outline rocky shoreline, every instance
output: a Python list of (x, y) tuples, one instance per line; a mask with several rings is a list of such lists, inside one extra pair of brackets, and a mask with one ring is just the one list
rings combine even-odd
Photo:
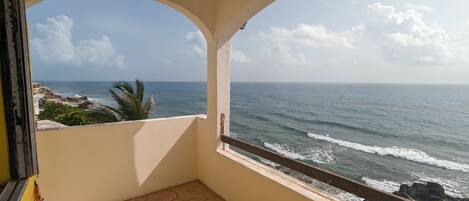
[(431, 182), (427, 182), (426, 184), (418, 183), (413, 183), (412, 185), (402, 184), (398, 191), (392, 193), (394, 194), (411, 200), (422, 201), (469, 201), (469, 198), (455, 198), (450, 196), (445, 193), (443, 186), (437, 183)]
[[(405, 198), (406, 198), (412, 201), (469, 201), (469, 198), (459, 198), (453, 197), (445, 193), (444, 187), (440, 184), (432, 182), (426, 182), (424, 183), (401, 184), (398, 191), (392, 192), (392, 194)], [(274, 163), (261, 159), (260, 162), (273, 168), (286, 174), (296, 178), (315, 187), (323, 190), (331, 194), (336, 195), (345, 195), (341, 191), (329, 185), (309, 177), (300, 173)], [(362, 200), (357, 197), (350, 195), (346, 195), (340, 199), (349, 200)], [(259, 160), (259, 159), (254, 157), (254, 159)]]
[(37, 115), (42, 109), (45, 103), (48, 102), (53, 102), (60, 103), (74, 107), (78, 107), (84, 109), (90, 109), (100, 105), (98, 103), (90, 101), (88, 97), (87, 96), (77, 97), (64, 97), (54, 93), (53, 90), (47, 87), (40, 83), (33, 83), (33, 94), (35, 107)]

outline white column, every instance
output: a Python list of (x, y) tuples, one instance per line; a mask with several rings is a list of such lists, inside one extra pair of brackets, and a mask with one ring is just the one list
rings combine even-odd
[(226, 42), (223, 44), (218, 44), (214, 41), (207, 41), (208, 52), (207, 63), (208, 72), (207, 77), (207, 109), (208, 121), (212, 136), (209, 136), (217, 141), (215, 145), (218, 149), (221, 144), (219, 141), (219, 135), (224, 134), (228, 134), (229, 130), (230, 104), (230, 54), (231, 46), (230, 41)]

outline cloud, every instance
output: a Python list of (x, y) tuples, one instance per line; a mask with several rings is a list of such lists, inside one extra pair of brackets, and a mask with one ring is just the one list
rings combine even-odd
[(116, 53), (110, 40), (106, 35), (98, 39), (93, 39), (74, 41), (71, 31), (74, 25), (74, 21), (65, 15), (59, 15), (59, 16), (47, 18), (44, 24), (40, 23), (36, 24), (36, 29), (42, 37), (33, 38), (31, 42), (33, 51), (38, 54), (39, 57), (47, 63), (54, 64), (70, 64), (78, 66), (91, 65), (105, 67), (113, 67), (122, 69), (126, 66), (124, 57)]
[(263, 41), (270, 42), (278, 44), (290, 44), (313, 48), (326, 47), (352, 48), (353, 38), (351, 33), (349, 32), (338, 33), (327, 30), (322, 24), (316, 25), (298, 24), (295, 28), (291, 29), (276, 27), (272, 27), (270, 33), (260, 32), (253, 37), (254, 40), (259, 41)]
[(270, 58), (276, 59), (283, 65), (288, 66), (292, 66), (307, 65), (308, 63), (306, 56), (302, 53), (292, 51), (290, 47), (284, 44), (277, 44), (269, 48), (266, 48), (265, 51)]
[(381, 46), (382, 54), (389, 62), (397, 64), (420, 65), (441, 65), (461, 61), (460, 54), (464, 51), (464, 47), (454, 42), (454, 37), (441, 27), (428, 25), (424, 22), (422, 14), (412, 9), (404, 11), (398, 11), (392, 6), (380, 4), (379, 2), (368, 6), (368, 11), (372, 20), (366, 25), (368, 37)]
[[(207, 45), (204, 37), (201, 31), (197, 29), (197, 31), (187, 33), (185, 38), (188, 43), (189, 43), (190, 47), (189, 55), (190, 54), (195, 55), (202, 58), (206, 59), (207, 57)], [(243, 63), (247, 63), (251, 62), (251, 60), (243, 51), (234, 49), (232, 47), (231, 52), (231, 58), (233, 62)]]
[(406, 6), (407, 8), (412, 9), (419, 11), (430, 12), (435, 12), (435, 10), (431, 7), (427, 5), (421, 4), (417, 4), (407, 3)]
[(312, 66), (316, 66), (320, 63), (315, 59), (309, 58), (304, 52), (310, 52), (311, 50), (330, 49), (338, 49), (345, 50), (354, 48), (354, 43), (356, 39), (364, 30), (365, 26), (357, 26), (343, 32), (336, 32), (328, 30), (324, 25), (320, 24), (316, 25), (299, 24), (290, 29), (278, 27), (272, 27), (269, 33), (261, 31), (251, 37), (251, 39), (263, 47), (265, 53), (273, 60), (278, 60), (282, 65), (293, 66), (305, 65)]
[(356, 25), (341, 32), (332, 31), (321, 24), (313, 25), (299, 24), (291, 28), (273, 27), (268, 31), (261, 31), (251, 36), (256, 45), (261, 47), (259, 52), (270, 59), (285, 65), (293, 66), (304, 65), (316, 65), (330, 63), (326, 59), (333, 57), (335, 61), (360, 60), (366, 60), (373, 56), (374, 60), (396, 65), (413, 66), (438, 66), (452, 64), (462, 64), (469, 63), (467, 58), (469, 43), (468, 36), (449, 32), (434, 22), (431, 26), (425, 22), (423, 14), (418, 11), (434, 12), (431, 7), (424, 5), (407, 4), (408, 9), (400, 11), (393, 6), (378, 2), (367, 6), (368, 17), (364, 19), (363, 24)]
[(189, 53), (194, 53), (200, 57), (202, 58), (206, 58), (207, 56), (207, 45), (204, 37), (201, 31), (199, 29), (198, 31), (190, 32), (189, 31), (186, 35), (186, 41), (188, 41), (189, 42), (191, 47), (191, 52)]
[(251, 62), (251, 58), (248, 57), (243, 51), (232, 49), (231, 52), (231, 58), (234, 62), (243, 63), (247, 63)]

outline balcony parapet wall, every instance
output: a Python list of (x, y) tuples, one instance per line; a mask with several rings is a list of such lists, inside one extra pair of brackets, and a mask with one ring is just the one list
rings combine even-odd
[(37, 132), (37, 143), (40, 173), (39, 178), (39, 185), (44, 198), (50, 201), (124, 200), (197, 179), (196, 162), (196, 118), (204, 118), (204, 115), (189, 116), (114, 123), (43, 130)]

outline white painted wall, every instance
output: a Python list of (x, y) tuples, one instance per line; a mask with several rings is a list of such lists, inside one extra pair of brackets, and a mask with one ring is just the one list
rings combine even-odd
[(196, 162), (196, 116), (188, 116), (163, 119), (158, 119), (78, 127), (72, 127), (54, 130), (41, 131), (37, 132), (37, 149), (40, 173), (38, 179), (42, 196), (48, 201), (93, 201), (122, 200), (138, 196), (197, 179)]

